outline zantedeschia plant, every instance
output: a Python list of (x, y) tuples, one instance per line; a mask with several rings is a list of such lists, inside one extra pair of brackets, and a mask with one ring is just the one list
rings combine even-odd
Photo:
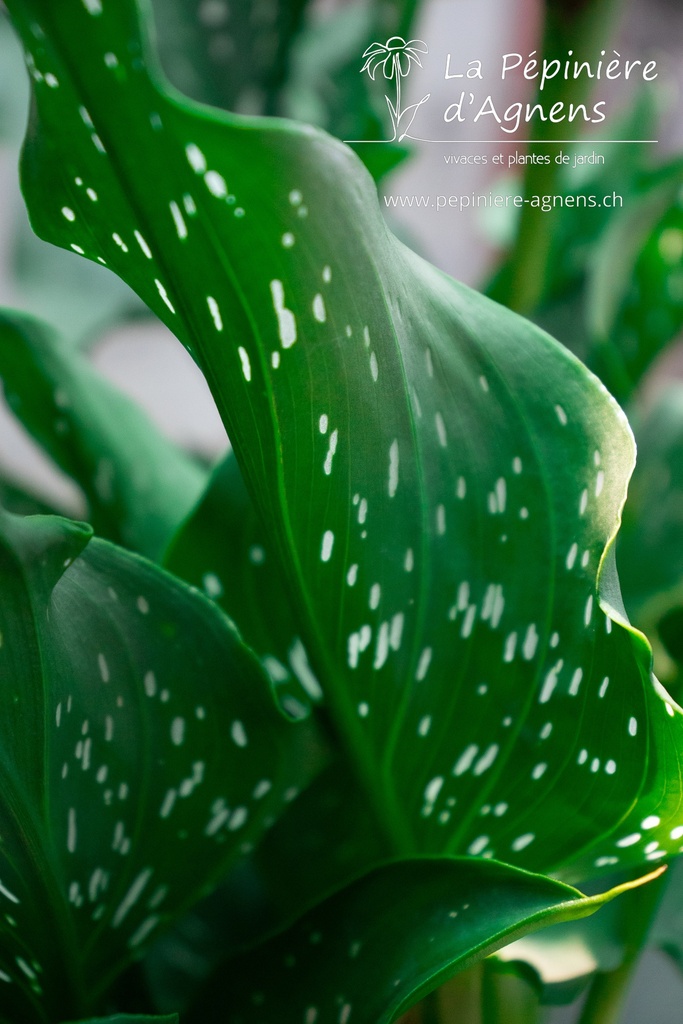
[[(9, 14), (26, 50), (34, 101), (22, 161), (23, 191), (38, 235), (116, 272), (175, 334), (205, 374), (235, 450), (211, 474), (173, 447), (47, 326), (19, 314), (0, 314), (0, 372), (12, 410), (86, 494), (96, 532), (56, 517), (0, 519), (2, 845), (0, 854), (0, 1022), (53, 1024), (90, 1015), (183, 1011), (182, 1020), (253, 1024), (388, 1024), (448, 977), (540, 925), (585, 917), (683, 849), (682, 711), (652, 675), (650, 645), (626, 620), (613, 552), (635, 454), (631, 431), (616, 401), (576, 358), (533, 324), (441, 274), (395, 239), (381, 217), (371, 176), (349, 148), (319, 130), (292, 121), (236, 116), (187, 100), (164, 81), (154, 52), (148, 4), (126, 0), (7, 0)], [(231, 939), (213, 978), (169, 1004), (148, 985), (114, 981), (242, 857), (264, 924)], [(570, 885), (606, 889), (588, 898)]]

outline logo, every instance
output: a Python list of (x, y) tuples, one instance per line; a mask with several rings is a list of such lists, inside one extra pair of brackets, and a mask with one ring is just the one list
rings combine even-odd
[(427, 94), (418, 102), (402, 108), (402, 79), (406, 78), (414, 64), (422, 68), (420, 55), (429, 53), (426, 43), (418, 39), (407, 41), (398, 36), (393, 36), (383, 44), (374, 42), (363, 53), (365, 60), (360, 74), (367, 72), (373, 81), (380, 67), (387, 82), (395, 82), (395, 104), (388, 95), (385, 95), (392, 122), (393, 137), (390, 141), (403, 141), (406, 137), (411, 138), (409, 132), (419, 108), (429, 100), (431, 93)]
[[(446, 104), (440, 122), (451, 127), (447, 138), (422, 138), (412, 132), (416, 116), (433, 94), (428, 93), (418, 102), (404, 106), (404, 82), (414, 67), (424, 68), (421, 57), (431, 52), (423, 40), (392, 36), (383, 43), (374, 42), (365, 50), (360, 74), (366, 73), (376, 83), (380, 70), (387, 90), (385, 97), (391, 119), (393, 134), (385, 143), (401, 142), (407, 138), (415, 142), (433, 143), (492, 144), (496, 143), (542, 145), (591, 143), (591, 139), (583, 137), (586, 126), (606, 123), (610, 114), (607, 96), (584, 97), (583, 92), (606, 80), (620, 79), (650, 83), (659, 77), (657, 60), (623, 59), (616, 50), (611, 60), (605, 48), (590, 59), (583, 59), (572, 50), (539, 59), (533, 50), (526, 58), (523, 53), (488, 54), (485, 59), (470, 59), (454, 69), (451, 52), (445, 54), (444, 83), (452, 82), (443, 93)], [(570, 99), (556, 101), (557, 78), (567, 82), (584, 79), (583, 90), (578, 86), (566, 89)], [(600, 137), (592, 139), (603, 144), (656, 144), (657, 139), (625, 139)], [(535, 85), (535, 95), (529, 100), (529, 92)], [(380, 140), (345, 140), (354, 143)], [(564, 130), (554, 127), (566, 123)]]

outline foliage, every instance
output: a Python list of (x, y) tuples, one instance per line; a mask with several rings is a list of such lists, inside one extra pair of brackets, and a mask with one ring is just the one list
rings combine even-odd
[[(306, 96), (292, 53), (323, 30), (306, 19), (306, 4), (273, 4), (274, 30), (241, 11), (233, 23), (218, 0), (157, 7), (160, 62), (153, 47), (152, 11), (133, 0), (10, 0), (7, 8), (27, 53), (34, 97), (22, 161), (22, 186), (33, 228), (44, 239), (115, 272), (178, 337), (206, 376), (234, 449), (211, 471), (158, 434), (141, 411), (100, 378), (78, 346), (38, 319), (9, 311), (0, 314), (0, 374), (11, 410), (83, 493), (93, 529), (58, 518), (7, 480), (0, 529), (3, 690), (1, 891), (9, 910), (0, 929), (1, 1024), (49, 1024), (104, 1013), (109, 1021), (194, 1021), (388, 1024), (450, 977), (541, 925), (582, 919), (615, 897), (636, 902), (629, 935), (614, 915), (596, 926), (628, 969), (650, 923), (659, 887), (647, 873), (682, 849), (683, 790), (678, 768), (682, 711), (652, 674), (650, 645), (626, 619), (616, 571), (615, 542), (635, 453), (624, 413), (589, 369), (536, 325), (438, 273), (399, 243), (381, 220), (373, 179), (348, 147), (307, 124), (204, 107), (167, 84), (160, 65), (199, 100), (263, 114), (286, 113)], [(538, 320), (589, 297), (581, 354), (624, 399), (682, 323), (673, 254), (679, 226), (680, 161), (631, 173), (635, 214), (559, 227), (566, 262), (545, 252)], [(354, 83), (356, 125), (380, 124), (358, 70), (379, 25), (408, 41), (413, 4), (395, 4), (349, 18), (349, 59), (337, 71)], [(679, 611), (677, 562), (666, 560), (638, 605), (650, 610), (667, 590), (677, 597), (651, 619), (672, 660), (678, 656), (663, 624)], [(310, 75), (327, 128), (347, 132), (346, 108)], [(676, 460), (680, 431), (675, 404), (668, 433), (654, 428), (652, 461)], [(640, 526), (657, 491), (644, 482), (623, 545), (641, 554)], [(519, 257), (514, 252), (490, 291), (516, 306)], [(578, 22), (550, 19), (548, 32), (585, 31), (595, 20), (584, 12)], [(654, 327), (648, 304), (664, 293), (672, 300)], [(587, 246), (619, 269), (613, 276), (584, 258)], [(383, 174), (402, 154), (388, 146), (372, 173)], [(482, 1003), (495, 1020), (493, 983)]]

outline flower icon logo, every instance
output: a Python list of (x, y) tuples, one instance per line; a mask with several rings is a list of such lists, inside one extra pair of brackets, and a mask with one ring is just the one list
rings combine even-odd
[(402, 37), (393, 36), (385, 44), (373, 43), (364, 52), (363, 57), (367, 58), (361, 72), (367, 70), (373, 80), (379, 67), (383, 67), (384, 77), (390, 80), (399, 77), (407, 77), (412, 61), (422, 68), (419, 53), (427, 54), (428, 46), (422, 40), (413, 40), (406, 42)]
[[(408, 41), (399, 36), (393, 36), (383, 44), (376, 42), (371, 44), (363, 53), (365, 60), (360, 73), (367, 72), (374, 82), (378, 70), (381, 68), (385, 79), (396, 82), (396, 101), (394, 105), (388, 96), (385, 97), (390, 111), (394, 133), (392, 141), (402, 141), (408, 134), (419, 107), (429, 99), (430, 93), (417, 103), (402, 109), (401, 80), (408, 75), (413, 64), (423, 67), (419, 55), (428, 53), (428, 47), (422, 40), (416, 39)], [(400, 121), (406, 122), (399, 136)]]

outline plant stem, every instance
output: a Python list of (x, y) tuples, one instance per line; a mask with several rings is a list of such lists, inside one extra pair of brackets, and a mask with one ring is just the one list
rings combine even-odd
[[(435, 1024), (483, 1024), (481, 1010), (483, 967), (481, 963), (458, 974), (434, 994), (435, 1002)], [(432, 1020), (426, 1019), (423, 1024), (432, 1024)]]
[(439, 1008), (439, 990), (429, 994), (423, 1001), (421, 1007), (422, 1011), (421, 1024), (442, 1024)]
[(482, 1024), (537, 1024), (539, 1019), (540, 1005), (538, 994), (525, 979), (512, 971), (503, 969), (495, 960), (485, 960), (483, 966), (482, 1003)]
[(422, 5), (422, 0), (404, 0), (398, 25), (397, 34), (409, 41), (412, 32), (412, 27), (418, 13)]
[[(537, 307), (544, 293), (557, 213), (556, 209), (547, 212), (526, 202), (522, 208), (518, 231), (512, 252), (512, 273), (507, 304), (518, 312), (529, 313)], [(563, 58), (570, 49), (579, 60), (591, 48), (601, 48), (619, 0), (590, 0), (569, 14), (563, 5), (546, 0), (546, 15), (543, 38), (543, 55), (547, 58)], [(553, 146), (549, 163), (527, 164), (523, 190), (525, 199), (557, 193), (562, 166), (555, 162), (556, 151)], [(549, 110), (557, 102), (578, 104), (585, 102), (592, 81), (583, 75), (577, 79), (556, 77), (535, 98)], [(568, 122), (539, 121), (538, 126), (530, 135), (530, 142), (551, 142), (565, 136)], [(543, 155), (543, 150), (536, 146), (530, 146), (530, 155)]]
[(401, 36), (407, 40), (411, 37), (413, 23), (422, 5), (423, 0), (395, 0), (380, 7), (378, 22), (380, 32)]
[(580, 1024), (617, 1024), (623, 1005), (628, 986), (630, 984), (637, 957), (623, 963), (620, 968), (612, 972), (598, 974), (592, 984), (580, 1020)]

